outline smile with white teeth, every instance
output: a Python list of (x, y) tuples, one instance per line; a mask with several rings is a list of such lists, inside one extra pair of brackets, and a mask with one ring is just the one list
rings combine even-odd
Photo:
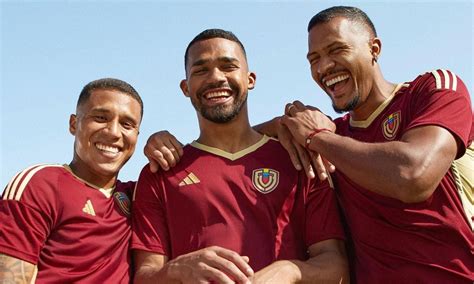
[(328, 87), (333, 85), (337, 83), (345, 80), (349, 78), (349, 75), (345, 74), (346, 75), (340, 75), (336, 77), (325, 82), (325, 85)]
[(231, 95), (226, 91), (218, 91), (216, 92), (210, 92), (205, 95), (206, 99), (210, 99), (218, 97), (228, 97)]
[(118, 153), (119, 151), (119, 149), (117, 147), (105, 145), (106, 144), (97, 143), (95, 144), (98, 149), (102, 151), (113, 153)]

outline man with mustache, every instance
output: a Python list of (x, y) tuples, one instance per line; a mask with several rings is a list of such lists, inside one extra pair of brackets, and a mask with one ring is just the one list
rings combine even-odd
[(189, 97), (197, 113), (201, 133), (197, 140), (184, 147), (184, 155), (180, 164), (167, 172), (152, 173), (147, 165), (142, 171), (134, 194), (133, 209), (133, 229), (132, 246), (135, 256), (137, 283), (153, 283), (157, 282), (174, 283), (248, 283), (252, 281), (266, 283), (320, 282), (348, 282), (342, 228), (340, 224), (334, 192), (327, 181), (323, 183), (308, 179), (292, 167), (289, 156), (279, 142), (257, 132), (250, 127), (247, 110), (247, 92), (254, 88), (256, 75), (248, 70), (244, 46), (233, 33), (217, 29), (204, 30), (190, 42), (185, 54), (186, 79), (180, 85), (185, 96)]
[(316, 155), (320, 155), (338, 169), (332, 176), (351, 239), (351, 263), (355, 274), (353, 280), (360, 283), (471, 283), (474, 279), (474, 261), (473, 206), (456, 177), (460, 174), (450, 168), (454, 160), (461, 157), (472, 140), (472, 113), (470, 97), (465, 85), (452, 71), (436, 70), (421, 75), (410, 82), (394, 84), (384, 79), (378, 60), (381, 53), (381, 42), (369, 17), (358, 8), (337, 6), (327, 9), (314, 16), (308, 25), (309, 61), (313, 78), (330, 97), (336, 110), (347, 115), (332, 121), (319, 111), (296, 102), (287, 106), (284, 117), (275, 119), (259, 128), (268, 135), (278, 136), (281, 141), (291, 133), (298, 143)]

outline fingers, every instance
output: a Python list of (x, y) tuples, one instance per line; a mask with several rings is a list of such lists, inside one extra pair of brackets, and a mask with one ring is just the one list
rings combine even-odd
[(278, 130), (278, 136), (280, 143), (287, 151), (290, 157), (291, 161), (294, 166), (298, 171), (302, 169), (303, 168), (301, 164), (297, 150), (293, 142), (292, 136), (290, 132), (286, 126), (282, 125), (281, 124)]
[(312, 152), (310, 153), (311, 157), (312, 165), (313, 165), (320, 180), (322, 181), (326, 179), (327, 179), (327, 171), (326, 166), (322, 158), (318, 153)]
[(302, 164), (305, 171), (306, 176), (310, 179), (311, 179), (315, 178), (315, 174), (313, 168), (311, 164), (311, 160), (307, 150), (305, 149), (295, 141), (293, 143), (296, 150), (298, 154), (298, 157)]
[(147, 157), (150, 162), (150, 170), (155, 173), (160, 167), (166, 171), (171, 167), (173, 167), (179, 162), (180, 158), (183, 154), (182, 145), (176, 138), (167, 131), (160, 131), (150, 136), (144, 149), (145, 156)]
[[(249, 277), (253, 276), (254, 272), (253, 270), (245, 259), (237, 253), (233, 251), (222, 248), (218, 248), (220, 249), (216, 250), (217, 255), (228, 260), (228, 263), (225, 263), (230, 266), (224, 268), (224, 271), (230, 268), (232, 268), (232, 270), (238, 272), (239, 276), (238, 280), (243, 281)], [(235, 270), (234, 270), (234, 266), (239, 269)], [(244, 274), (241, 273), (243, 272)]]

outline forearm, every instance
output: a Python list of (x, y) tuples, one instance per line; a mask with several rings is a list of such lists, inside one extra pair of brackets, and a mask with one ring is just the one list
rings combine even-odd
[(367, 189), (382, 195), (398, 199), (405, 202), (416, 202), (424, 200), (429, 197), (441, 180), (442, 175), (433, 173), (442, 173), (448, 170), (449, 164), (445, 169), (434, 160), (435, 155), (419, 151), (405, 142), (397, 141), (382, 143), (366, 143), (332, 133), (322, 132), (313, 138), (310, 145), (310, 149), (318, 152), (336, 166), (336, 168), (357, 184)]
[(169, 265), (165, 264), (162, 268), (151, 266), (145, 266), (147, 265), (142, 266), (136, 271), (134, 279), (134, 283), (143, 284), (163, 283), (178, 284), (182, 282), (172, 278), (169, 274)]
[(254, 129), (260, 133), (264, 134), (271, 137), (277, 137), (278, 135), (278, 127), (280, 127), (280, 118), (282, 117), (276, 117), (271, 120), (262, 123), (257, 125), (253, 126)]
[(273, 263), (255, 274), (254, 283), (349, 283), (349, 271), (346, 259), (343, 255), (337, 252), (326, 252), (306, 261), (296, 260), (281, 260)]
[(0, 254), (0, 283), (31, 283), (35, 276), (36, 272), (36, 266), (28, 262), (12, 257), (8, 256), (9, 255)]

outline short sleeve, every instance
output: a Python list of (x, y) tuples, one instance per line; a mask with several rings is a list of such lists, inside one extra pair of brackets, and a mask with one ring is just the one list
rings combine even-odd
[(438, 125), (450, 131), (456, 139), (458, 144), (458, 157), (462, 156), (469, 142), (473, 116), (472, 111), (470, 97), (465, 84), (453, 72), (446, 70), (435, 70), (422, 76), (413, 91), (412, 108), (412, 118), (407, 127), (408, 130), (418, 126), (427, 125)]
[(0, 204), (0, 223), (2, 227), (0, 231), (0, 252), (7, 255), (32, 263), (37, 264), (40, 252), (53, 226), (57, 213), (55, 189), (57, 185), (57, 179), (47, 176), (48, 169), (38, 170), (38, 168), (32, 167), (21, 172), (12, 179), (5, 189)]
[(306, 212), (306, 222), (305, 226), (306, 236), (306, 245), (309, 247), (314, 244), (329, 239), (336, 239), (345, 240), (344, 230), (341, 221), (340, 214), (334, 189), (330, 187), (328, 180), (321, 182), (314, 178), (310, 183), (310, 185), (307, 197)]
[(152, 173), (147, 164), (143, 169), (138, 180), (133, 197), (132, 206), (132, 249), (138, 249), (166, 255), (170, 255), (169, 246), (169, 236), (163, 199), (162, 179), (159, 173)]

